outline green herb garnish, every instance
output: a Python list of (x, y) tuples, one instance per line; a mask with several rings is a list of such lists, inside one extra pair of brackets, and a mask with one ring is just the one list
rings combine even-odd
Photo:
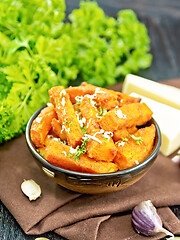
[(87, 134), (87, 127), (80, 127), (82, 132), (84, 133), (82, 134)]
[(98, 107), (99, 107), (99, 104), (96, 103), (95, 106)]
[(132, 139), (136, 141), (137, 144), (141, 144), (143, 140), (142, 141), (142, 137), (136, 137), (133, 135), (131, 135)]
[(44, 154), (40, 152), (39, 154), (43, 157), (44, 157)]
[(123, 142), (127, 142), (129, 139), (125, 137), (126, 138), (122, 137), (121, 138)]
[(82, 102), (82, 100), (76, 100), (76, 103), (74, 104), (80, 105)]
[(65, 124), (71, 123), (71, 121), (65, 121), (64, 125)]
[(43, 158), (44, 156), (44, 154), (39, 151), (41, 150), (37, 149), (36, 150)]
[(81, 146), (79, 145), (75, 148), (77, 149), (76, 153), (73, 153), (69, 152), (69, 156), (71, 157), (72, 155), (75, 161), (76, 160), (80, 159), (80, 155), (83, 154), (85, 154), (87, 152), (86, 147), (87, 144), (89, 140), (88, 138), (84, 140), (81, 140), (82, 143)]
[(100, 107), (99, 111), (99, 115), (102, 116), (107, 113), (107, 109), (106, 108), (102, 108)]
[(60, 138), (58, 138), (58, 142), (63, 143)]
[(69, 121), (67, 120), (63, 123), (65, 124), (69, 124), (70, 128), (72, 125), (73, 119)]

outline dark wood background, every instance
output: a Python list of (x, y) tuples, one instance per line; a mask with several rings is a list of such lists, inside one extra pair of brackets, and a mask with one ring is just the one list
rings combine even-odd
[[(153, 61), (152, 65), (149, 69), (138, 72), (139, 75), (156, 81), (160, 81), (173, 78), (180, 78), (180, 0), (98, 0), (99, 5), (103, 8), (106, 13), (111, 16), (116, 17), (117, 11), (128, 8), (134, 10), (138, 16), (139, 20), (141, 20), (145, 24), (148, 29), (149, 35), (151, 39), (151, 52), (153, 55)], [(14, 218), (1, 201), (0, 202), (0, 240), (32, 240), (39, 236), (27, 236), (20, 227)], [(67, 13), (71, 12), (75, 8), (79, 7), (79, 0), (66, 0), (67, 8)], [(61, 240), (66, 239), (52, 232), (41, 235), (50, 239)], [(180, 219), (180, 206), (174, 206), (170, 208), (178, 217)]]

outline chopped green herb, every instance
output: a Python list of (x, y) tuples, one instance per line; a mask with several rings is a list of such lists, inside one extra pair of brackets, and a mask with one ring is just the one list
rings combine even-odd
[(133, 135), (131, 135), (132, 139), (136, 141), (137, 144), (141, 144), (143, 140), (142, 141), (142, 137), (136, 137)]
[(95, 106), (98, 107), (99, 107), (99, 104), (96, 103)]
[(107, 113), (107, 109), (106, 108), (102, 108), (100, 107), (99, 111), (99, 115), (102, 116)]
[(106, 142), (108, 139), (109, 138), (107, 138), (104, 136), (103, 136)]
[(72, 155), (75, 161), (76, 160), (80, 159), (80, 155), (83, 154), (85, 154), (87, 152), (86, 147), (87, 144), (89, 140), (88, 138), (84, 140), (81, 140), (82, 143), (81, 146), (79, 145), (75, 148), (78, 150), (74, 153), (69, 152), (69, 156), (71, 157)]
[(76, 99), (76, 103), (72, 105), (80, 105), (82, 102), (82, 98), (79, 96), (77, 96)]
[(62, 143), (61, 139), (59, 138), (58, 137), (58, 142)]
[(82, 100), (77, 100), (76, 103), (78, 105), (80, 105), (82, 102)]
[(84, 133), (82, 134), (87, 134), (87, 127), (80, 127), (82, 132)]
[(72, 126), (73, 119), (69, 121), (67, 119), (64, 124), (69, 124), (69, 126)]
[(65, 121), (64, 125), (65, 124), (71, 123), (71, 121)]
[(37, 152), (40, 153), (39, 149), (36, 149)]
[(129, 139), (125, 137), (126, 138), (122, 137), (121, 136), (122, 141), (126, 142), (126, 141), (130, 140)]
[(44, 154), (40, 152), (39, 154), (43, 157), (44, 157)]

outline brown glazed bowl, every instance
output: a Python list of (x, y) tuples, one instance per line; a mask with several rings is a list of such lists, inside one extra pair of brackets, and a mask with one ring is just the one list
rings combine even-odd
[(51, 178), (58, 184), (66, 188), (76, 192), (91, 194), (106, 193), (118, 191), (127, 187), (133, 184), (145, 175), (150, 168), (154, 162), (158, 154), (160, 148), (161, 142), (161, 135), (159, 127), (153, 118), (148, 124), (154, 123), (156, 130), (155, 144), (151, 153), (146, 159), (139, 164), (131, 168), (124, 170), (116, 172), (103, 174), (95, 174), (76, 172), (68, 170), (55, 166), (51, 164), (46, 160), (37, 152), (35, 147), (32, 142), (30, 136), (30, 131), (31, 125), (33, 121), (45, 106), (44, 106), (33, 114), (28, 123), (26, 129), (26, 139), (28, 147), (38, 164), (41, 169)]

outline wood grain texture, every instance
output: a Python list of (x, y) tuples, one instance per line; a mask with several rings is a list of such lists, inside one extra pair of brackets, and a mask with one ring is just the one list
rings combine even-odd
[[(139, 20), (143, 22), (148, 29), (149, 35), (151, 39), (151, 52), (153, 55), (153, 61), (152, 65), (149, 69), (141, 71), (138, 73), (140, 76), (155, 80), (156, 81), (160, 81), (173, 78), (180, 78), (180, 45), (179, 41), (180, 37), (180, 1), (178, 0), (116, 0), (97, 0), (97, 1), (107, 14), (111, 16), (116, 17), (117, 11), (129, 8), (134, 10), (138, 16)], [(27, 236), (20, 227), (14, 218), (1, 201), (0, 202), (0, 240), (32, 240), (40, 236)], [(73, 8), (78, 8), (80, 0), (66, 0), (67, 8), (67, 13), (71, 12)], [(41, 235), (52, 240), (64, 240), (66, 239), (52, 232)], [(180, 219), (180, 206), (175, 206), (170, 208), (176, 215)]]

